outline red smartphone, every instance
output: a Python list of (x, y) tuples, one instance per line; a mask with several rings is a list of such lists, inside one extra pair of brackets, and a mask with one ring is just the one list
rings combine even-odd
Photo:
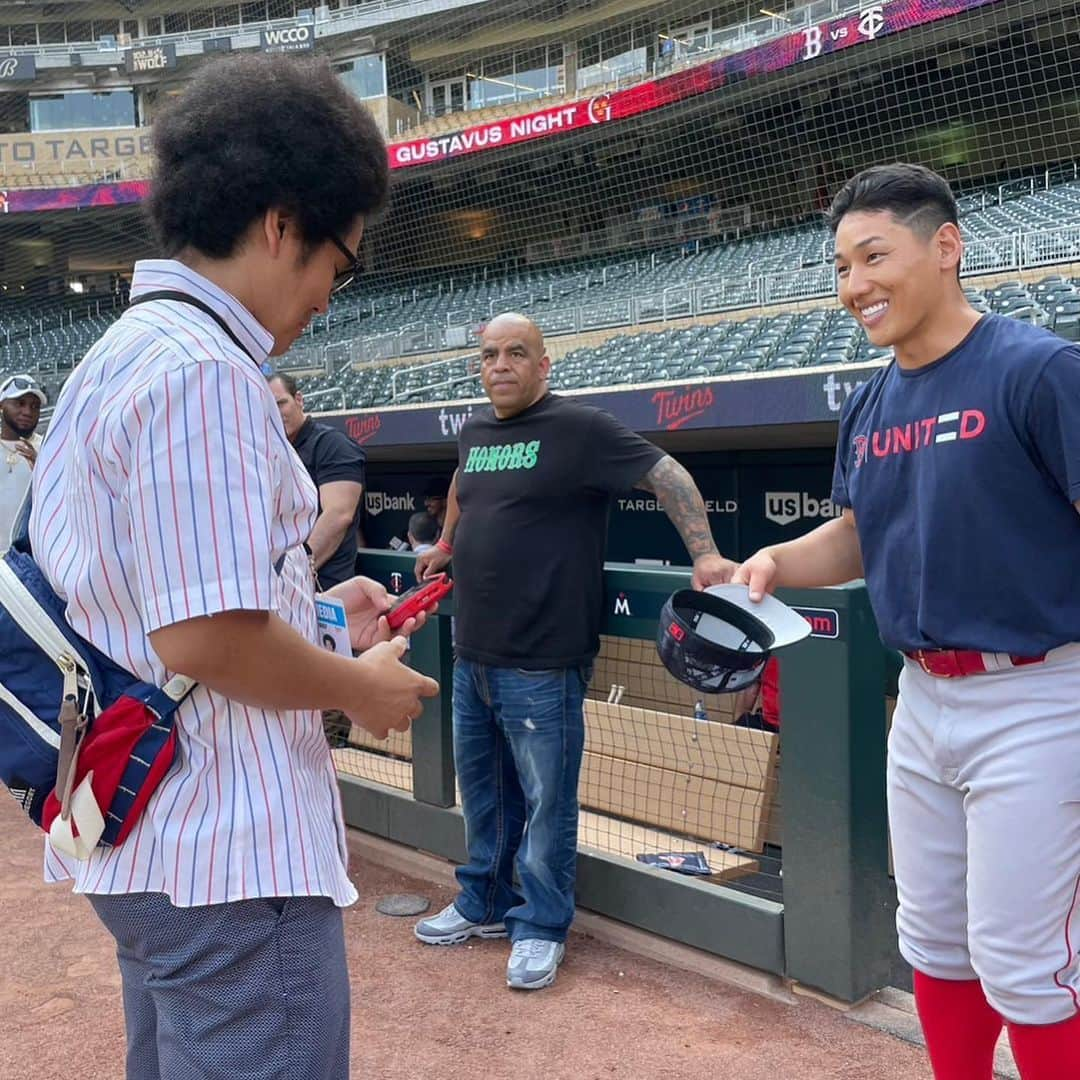
[(440, 573), (416, 586), (396, 598), (393, 605), (387, 614), (387, 619), (391, 630), (397, 630), (410, 618), (423, 611), (431, 609), (439, 600), (450, 592), (454, 582), (444, 573)]

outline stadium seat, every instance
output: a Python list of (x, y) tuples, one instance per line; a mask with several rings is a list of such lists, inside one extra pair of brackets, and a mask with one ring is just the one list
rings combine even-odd
[(1065, 301), (1057, 306), (1051, 314), (1050, 327), (1056, 333), (1070, 341), (1080, 341), (1080, 298), (1076, 298)]
[[(549, 336), (580, 331), (584, 324), (621, 331), (599, 347), (574, 350), (554, 366), (551, 385), (566, 388), (655, 380), (879, 359), (889, 354), (873, 350), (848, 313), (831, 308), (778, 314), (639, 333), (625, 330), (636, 318), (655, 320), (759, 304), (759, 277), (769, 275), (769, 299), (804, 295), (831, 260), (831, 233), (822, 223), (705, 242), (692, 254), (677, 249), (598, 255), (562, 264), (524, 266), (495, 276), (473, 267), (364, 282), (335, 298), (327, 314), (316, 319), (282, 364), (291, 370), (326, 372), (302, 379), (305, 391), (341, 390), (349, 407), (476, 396), (480, 387), (455, 355), (446, 364), (403, 376), (401, 366), (364, 365), (364, 360), (406, 356), (447, 352), (451, 341), (460, 352), (474, 344), (474, 329), (500, 310), (520, 310), (540, 320)], [(0, 295), (0, 371), (30, 370), (60, 383), (121, 310), (118, 297), (61, 296), (47, 300)], [(1030, 180), (963, 194), (960, 200), (962, 233), (968, 241), (991, 241), (1023, 234), (1026, 254), (1037, 262), (1080, 260), (1080, 245), (1063, 225), (1080, 225), (1080, 182), (1070, 179), (1046, 191)], [(1034, 284), (1010, 280), (987, 292), (967, 284), (965, 292), (974, 307), (1049, 326), (1071, 340), (1080, 340), (1080, 288), (1064, 275), (1050, 273)]]

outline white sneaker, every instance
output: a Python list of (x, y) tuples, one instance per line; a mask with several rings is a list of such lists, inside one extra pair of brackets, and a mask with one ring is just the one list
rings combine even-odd
[(414, 934), (422, 943), (440, 945), (453, 945), (461, 943), (472, 937), (489, 938), (503, 938), (508, 935), (504, 923), (480, 924), (471, 922), (463, 917), (456, 908), (455, 904), (451, 903), (435, 916), (421, 921), (414, 927)]
[(533, 990), (547, 987), (555, 981), (558, 966), (566, 956), (564, 943), (539, 939), (522, 939), (514, 942), (507, 968), (507, 985), (514, 989)]

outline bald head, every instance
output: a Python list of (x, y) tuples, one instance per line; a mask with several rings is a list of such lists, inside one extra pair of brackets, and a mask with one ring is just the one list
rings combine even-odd
[(480, 349), (481, 381), (498, 419), (509, 419), (539, 401), (547, 392), (547, 379), (550, 369), (550, 360), (545, 351), (542, 333), (537, 325), (526, 316), (515, 313), (503, 313), (493, 318), (482, 331)]
[(482, 343), (490, 331), (497, 335), (515, 334), (528, 344), (540, 354), (544, 353), (544, 344), (542, 332), (533, 320), (522, 314), (511, 312), (506, 312), (495, 316), (489, 321), (481, 335)]

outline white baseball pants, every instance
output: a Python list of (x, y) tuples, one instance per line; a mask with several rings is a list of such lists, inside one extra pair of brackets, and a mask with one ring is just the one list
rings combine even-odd
[(905, 660), (889, 744), (888, 799), (899, 906), (897, 920), (901, 954), (917, 969), (940, 979), (981, 979), (988, 1001), (1008, 1022), (1047, 1025), (1074, 1017), (1080, 1009), (1080, 921), (1077, 914), (1080, 885), (1080, 643), (1053, 650), (1044, 663), (955, 678), (931, 677), (913, 660)]

